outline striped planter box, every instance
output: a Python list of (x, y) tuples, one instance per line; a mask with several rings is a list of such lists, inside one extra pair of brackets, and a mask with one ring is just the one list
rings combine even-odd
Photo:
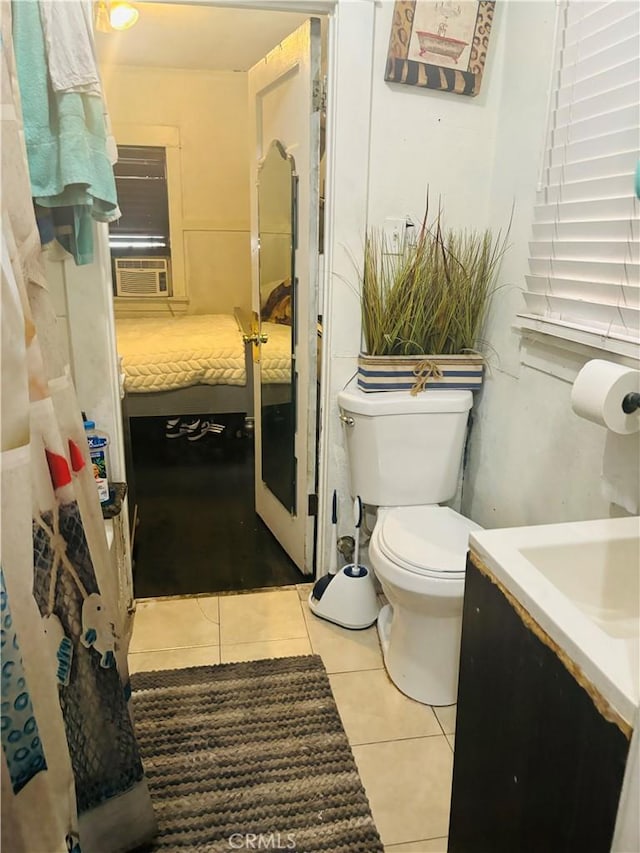
[(357, 380), (359, 388), (366, 392), (396, 391), (403, 390), (416, 394), (425, 389), (462, 390), (479, 390), (483, 380), (485, 358), (479, 355), (387, 356), (377, 356), (359, 355), (358, 360), (358, 369)]

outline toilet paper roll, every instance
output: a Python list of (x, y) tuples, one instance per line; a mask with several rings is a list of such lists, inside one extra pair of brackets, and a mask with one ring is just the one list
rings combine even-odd
[(602, 360), (591, 360), (580, 371), (573, 385), (571, 396), (572, 407), (576, 414), (619, 434), (630, 434), (640, 430), (640, 412), (636, 411), (626, 415), (622, 408), (622, 401), (628, 393), (640, 391), (640, 372), (622, 365)]

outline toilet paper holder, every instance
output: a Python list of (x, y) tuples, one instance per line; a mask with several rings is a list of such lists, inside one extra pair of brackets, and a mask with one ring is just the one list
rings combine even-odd
[(599, 359), (594, 359), (587, 362), (578, 373), (571, 391), (571, 407), (577, 415), (604, 427), (611, 432), (624, 435), (640, 432), (640, 420), (637, 413), (640, 408), (640, 371), (620, 364)]
[(640, 408), (640, 393), (634, 392), (629, 392), (624, 397), (622, 403), (622, 409), (625, 414), (631, 414)]

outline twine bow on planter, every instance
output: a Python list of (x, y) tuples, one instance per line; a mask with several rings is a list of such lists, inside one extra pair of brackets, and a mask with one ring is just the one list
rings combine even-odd
[(417, 363), (413, 370), (414, 374), (417, 378), (415, 383), (411, 389), (411, 396), (415, 396), (420, 392), (424, 390), (430, 378), (439, 379), (443, 379), (443, 374), (437, 363), (428, 359), (423, 359)]

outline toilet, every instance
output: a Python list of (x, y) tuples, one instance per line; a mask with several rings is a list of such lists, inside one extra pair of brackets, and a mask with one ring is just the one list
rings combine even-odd
[(455, 496), (465, 440), (468, 415), (473, 403), (471, 390), (426, 390), (412, 397), (409, 391), (366, 393), (352, 384), (338, 394), (337, 400), (345, 433), (352, 496), (359, 495), (369, 510), (375, 510), (376, 518), (369, 544), (369, 563), (389, 603), (379, 613), (377, 624), (386, 669), (391, 679), (403, 693), (423, 703), (438, 706), (456, 703), (466, 557), (469, 533), (479, 526), (450, 508), (438, 505)]

